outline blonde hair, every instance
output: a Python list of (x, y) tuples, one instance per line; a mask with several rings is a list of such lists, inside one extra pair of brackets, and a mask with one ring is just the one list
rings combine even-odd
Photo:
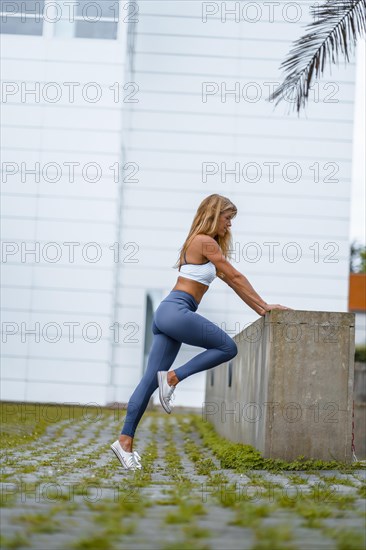
[(237, 215), (237, 207), (226, 197), (219, 194), (211, 194), (204, 199), (200, 204), (195, 215), (187, 237), (180, 250), (179, 257), (172, 268), (178, 268), (182, 263), (185, 252), (195, 236), (199, 234), (203, 234), (208, 235), (215, 239), (219, 245), (225, 258), (228, 258), (229, 254), (232, 249), (232, 234), (228, 230), (223, 237), (217, 234), (218, 221), (221, 214), (225, 212), (232, 211), (232, 218)]

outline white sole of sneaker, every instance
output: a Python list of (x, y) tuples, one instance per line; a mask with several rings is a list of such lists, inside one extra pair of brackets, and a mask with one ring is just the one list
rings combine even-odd
[(162, 391), (163, 383), (163, 379), (162, 374), (159, 370), (158, 372), (158, 376), (159, 392), (159, 397), (161, 404), (165, 411), (169, 414), (171, 414), (171, 410), (167, 408), (167, 406), (164, 401)]

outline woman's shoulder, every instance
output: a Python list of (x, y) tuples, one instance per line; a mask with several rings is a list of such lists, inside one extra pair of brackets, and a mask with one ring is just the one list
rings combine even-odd
[(210, 242), (216, 242), (210, 235), (202, 233), (196, 234), (192, 241), (196, 240), (200, 242), (205, 242), (203, 241)]
[(208, 260), (207, 253), (216, 253), (221, 251), (220, 247), (217, 241), (212, 237), (206, 234), (201, 233), (195, 236), (194, 248), (198, 250), (205, 259)]

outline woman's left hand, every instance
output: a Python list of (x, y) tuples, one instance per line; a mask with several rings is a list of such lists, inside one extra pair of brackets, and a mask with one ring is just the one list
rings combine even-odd
[(266, 304), (265, 309), (266, 312), (274, 309), (287, 310), (293, 310), (293, 308), (292, 308), (278, 304)]

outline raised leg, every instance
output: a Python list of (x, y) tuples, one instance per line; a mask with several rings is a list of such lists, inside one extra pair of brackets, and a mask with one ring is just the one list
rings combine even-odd
[(174, 322), (169, 322), (170, 320), (160, 315), (158, 319), (160, 328), (171, 337), (179, 340), (190, 345), (206, 348), (207, 350), (197, 355), (183, 365), (174, 370), (177, 379), (181, 381), (191, 375), (214, 367), (228, 361), (237, 355), (238, 351), (235, 341), (224, 331), (216, 325), (198, 313), (186, 309), (182, 311), (174, 318)]

